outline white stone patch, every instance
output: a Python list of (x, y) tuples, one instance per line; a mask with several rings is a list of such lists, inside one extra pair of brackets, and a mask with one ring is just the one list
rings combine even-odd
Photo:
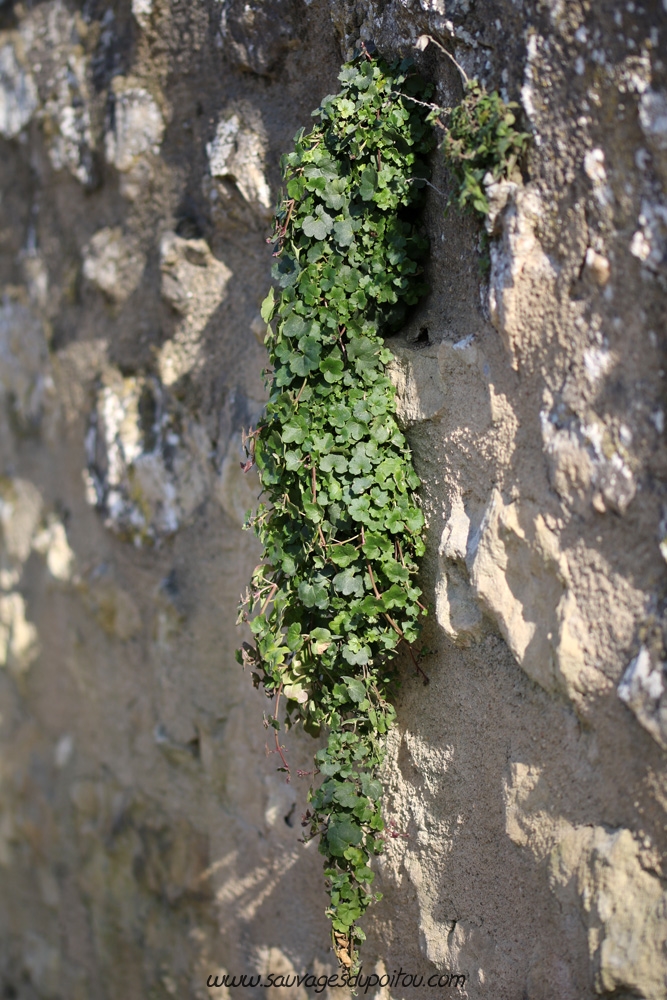
[(52, 577), (63, 582), (69, 582), (72, 578), (75, 561), (75, 555), (68, 542), (65, 527), (60, 521), (54, 519), (35, 536), (32, 543), (33, 549), (45, 558), (47, 567)]
[(642, 93), (639, 103), (639, 119), (642, 130), (650, 147), (657, 152), (667, 152), (667, 94), (647, 89)]
[(38, 634), (35, 625), (26, 620), (26, 608), (24, 599), (18, 592), (0, 594), (0, 667), (5, 667), (16, 676), (24, 674), (39, 654)]
[(515, 182), (503, 180), (496, 180), (489, 171), (483, 178), (484, 191), (489, 205), (489, 211), (485, 219), (485, 227), (489, 235), (497, 235), (499, 231), (498, 223), (503, 212), (509, 201), (515, 197), (519, 185)]
[(604, 207), (610, 205), (613, 199), (612, 191), (607, 182), (607, 175), (605, 165), (605, 155), (603, 150), (599, 148), (595, 148), (584, 155), (583, 168), (586, 175), (592, 183), (594, 196), (600, 205)]
[(215, 257), (205, 240), (186, 240), (170, 232), (164, 234), (160, 246), (160, 265), (162, 277), (162, 296), (179, 316), (174, 335), (161, 349), (158, 361), (161, 380), (167, 387), (186, 374), (195, 371), (202, 362), (201, 349), (201, 337), (209, 321), (224, 299), (232, 273), (226, 265)]
[(664, 269), (664, 261), (667, 250), (667, 206), (657, 202), (650, 202), (645, 199), (642, 203), (642, 210), (638, 220), (640, 227), (634, 234), (629, 245), (630, 252), (639, 260), (653, 271), (657, 272)]
[(16, 137), (30, 121), (38, 106), (38, 97), (37, 88), (30, 72), (19, 58), (14, 44), (10, 41), (5, 41), (0, 47), (0, 134), (9, 139)]
[(648, 259), (651, 253), (651, 245), (642, 231), (638, 230), (634, 234), (629, 247), (631, 254), (644, 263)]
[(585, 268), (596, 284), (603, 287), (607, 284), (610, 274), (610, 264), (608, 259), (603, 255), (595, 251), (592, 247), (588, 247), (586, 252), (585, 261)]
[(85, 475), (87, 499), (105, 514), (106, 527), (139, 545), (173, 534), (182, 524), (187, 523), (210, 492), (210, 461), (211, 445), (203, 428), (180, 411), (156, 380), (136, 377), (124, 378), (117, 372), (107, 371), (99, 391), (86, 438), (87, 469)]
[(597, 488), (603, 501), (602, 506), (596, 504), (597, 509), (603, 512), (605, 503), (618, 513), (624, 514), (634, 498), (637, 489), (633, 473), (624, 458), (615, 450), (609, 455), (609, 449), (605, 447), (605, 436), (606, 428), (600, 422), (581, 426), (582, 440), (589, 446), (594, 465), (593, 483)]
[(599, 826), (573, 827), (564, 835), (549, 857), (549, 885), (564, 910), (577, 906), (588, 932), (589, 959), (595, 974), (595, 993), (602, 994), (627, 993), (650, 1000), (663, 1000), (667, 973), (667, 920), (667, 895), (659, 878), (645, 869), (638, 842), (628, 829), (609, 831)]
[(145, 264), (145, 255), (136, 250), (132, 242), (126, 238), (119, 227), (102, 229), (95, 234), (83, 250), (83, 276), (114, 302), (121, 305), (133, 293), (140, 284)]
[(476, 537), (469, 541), (467, 561), (471, 582), (479, 599), (498, 623), (501, 632), (518, 663), (530, 677), (548, 691), (561, 691), (575, 700), (588, 691), (593, 680), (585, 658), (586, 635), (583, 621), (570, 588), (570, 574), (565, 555), (560, 551), (557, 537), (546, 525), (541, 513), (525, 500), (506, 504), (497, 490), (493, 494)]
[(55, 170), (66, 169), (83, 184), (90, 184), (93, 180), (92, 152), (94, 145), (91, 129), (86, 63), (81, 53), (72, 48), (67, 54), (65, 63), (59, 68), (57, 79), (53, 83), (51, 95), (45, 103), (44, 114), (48, 117), (47, 139), (50, 162)]
[(452, 501), (451, 512), (443, 530), (440, 546), (440, 552), (446, 558), (452, 560), (465, 560), (467, 551), (468, 540), (470, 529), (470, 521), (460, 497), (456, 495)]
[(114, 108), (111, 127), (107, 130), (105, 138), (105, 154), (107, 162), (113, 165), (121, 174), (121, 193), (131, 201), (139, 199), (155, 173), (151, 160), (158, 156), (165, 128), (165, 122), (156, 100), (146, 89), (118, 75), (113, 81)]
[(115, 166), (121, 172), (130, 170), (137, 159), (148, 154), (158, 155), (165, 127), (161, 112), (156, 102), (149, 92), (142, 87), (129, 85), (120, 77), (114, 77), (115, 108), (113, 129), (107, 131), (105, 148), (107, 161)]
[(447, 635), (459, 645), (467, 646), (480, 636), (483, 616), (474, 591), (470, 583), (464, 562), (468, 547), (471, 525), (460, 496), (454, 496), (449, 517), (444, 527), (439, 548), (439, 566), (435, 589), (436, 605), (436, 619)]
[[(29, 480), (3, 477), (0, 481), (0, 505), (1, 567), (4, 573), (20, 573), (31, 552), (34, 536), (41, 520), (43, 501), (39, 490)], [(7, 587), (0, 580), (0, 586)]]
[(526, 52), (526, 60), (524, 74), (524, 82), (521, 88), (521, 102), (530, 123), (533, 128), (536, 145), (541, 145), (541, 136), (539, 135), (536, 86), (538, 75), (536, 68), (539, 45), (543, 43), (543, 39), (533, 30), (529, 30), (527, 39)]
[(594, 385), (604, 377), (613, 367), (617, 360), (616, 355), (607, 349), (594, 347), (584, 351), (583, 358), (585, 373), (589, 382)]
[(153, 8), (153, 0), (132, 0), (132, 12), (135, 18), (142, 28), (146, 28), (149, 24)]
[(665, 693), (667, 686), (667, 664), (660, 662), (654, 662), (647, 648), (642, 646), (638, 654), (629, 664), (617, 689), (618, 696), (633, 712), (642, 726), (664, 750), (667, 750), (667, 697)]
[(262, 130), (243, 122), (237, 112), (219, 122), (213, 140), (206, 145), (210, 172), (213, 178), (228, 179), (233, 181), (246, 201), (250, 203), (255, 203), (268, 210), (272, 207), (271, 189), (265, 177), (266, 141)]
[(65, 767), (71, 758), (74, 750), (74, 739), (72, 735), (68, 733), (59, 738), (54, 751), (54, 763), (59, 770)]

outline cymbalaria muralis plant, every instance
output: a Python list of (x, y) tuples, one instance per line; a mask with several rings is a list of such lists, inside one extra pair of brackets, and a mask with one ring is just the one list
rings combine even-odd
[(281, 291), (271, 289), (262, 306), (271, 365), (269, 402), (260, 424), (249, 437), (247, 467), (256, 462), (265, 500), (250, 520), (264, 548), (264, 559), (255, 571), (238, 620), (249, 622), (255, 640), (236, 654), (274, 701), (274, 715), (265, 722), (274, 730), (275, 750), (289, 779), (290, 769), (280, 737), (282, 704), (286, 727), (300, 722), (311, 735), (327, 734), (327, 745), (315, 754), (316, 773), (324, 779), (310, 794), (304, 825), (321, 840), (335, 952), (343, 965), (357, 967), (357, 943), (365, 938), (357, 922), (373, 899), (371, 859), (383, 849), (380, 770), (385, 736), (396, 714), (388, 699), (395, 677), (391, 664), (402, 642), (412, 654), (424, 608), (414, 578), (423, 546), (424, 519), (414, 494), (419, 484), (404, 435), (395, 420), (395, 391), (384, 370), (392, 356), (381, 336), (401, 325), (406, 309), (424, 294), (419, 262), (428, 247), (415, 225), (415, 208), (428, 173), (421, 158), (433, 147), (432, 121), (445, 130), (444, 153), (456, 186), (451, 200), (483, 217), (490, 211), (483, 184), (511, 177), (530, 137), (515, 130), (514, 107), (461, 72), (465, 96), (455, 109), (443, 109), (424, 100), (430, 93), (408, 61), (389, 65), (364, 53), (362, 58), (342, 67), (340, 94), (325, 99), (314, 115), (319, 121), (310, 133), (297, 132), (294, 149), (282, 162), (286, 192), (276, 216), (273, 275)]
[(388, 699), (394, 676), (391, 662), (402, 643), (409, 648), (417, 639), (423, 607), (414, 578), (423, 548), (424, 519), (414, 492), (420, 486), (406, 441), (396, 421), (395, 390), (384, 369), (392, 357), (381, 336), (401, 325), (406, 309), (424, 294), (419, 262), (428, 247), (415, 223), (415, 207), (427, 172), (422, 159), (433, 143), (427, 110), (410, 97), (425, 94), (425, 86), (408, 61), (389, 65), (365, 54), (341, 69), (342, 92), (321, 102), (312, 131), (300, 130), (282, 164), (286, 193), (276, 215), (273, 274), (280, 291), (270, 291), (262, 306), (271, 368), (267, 408), (247, 447), (259, 471), (264, 501), (250, 521), (263, 545), (263, 561), (256, 569), (239, 618), (249, 622), (255, 641), (236, 654), (275, 702), (269, 725), (275, 730), (275, 749), (289, 778), (289, 765), (279, 736), (282, 708), (287, 727), (300, 721), (310, 734), (326, 733), (327, 743), (315, 756), (316, 773), (324, 779), (310, 794), (305, 823), (311, 836), (319, 836), (329, 894), (334, 946), (341, 963), (353, 966), (363, 933), (357, 922), (373, 898), (371, 858), (383, 849), (382, 786), (378, 779), (385, 735), (396, 714)]

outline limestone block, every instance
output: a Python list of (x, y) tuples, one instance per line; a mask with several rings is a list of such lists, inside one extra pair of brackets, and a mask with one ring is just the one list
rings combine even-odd
[[(541, 417), (542, 436), (549, 467), (551, 484), (558, 494), (568, 505), (583, 510), (591, 504), (602, 514), (609, 508), (619, 514), (624, 514), (635, 496), (637, 488), (634, 476), (626, 458), (613, 445), (607, 428), (599, 421), (582, 422), (574, 418), (561, 425), (556, 415), (542, 410)], [(592, 351), (583, 359), (594, 383), (608, 370), (609, 362)]]
[(654, 273), (664, 273), (665, 253), (667, 249), (667, 205), (662, 201), (646, 198), (642, 200), (641, 210), (637, 222), (639, 227), (635, 232), (629, 244), (629, 252)]
[(470, 584), (465, 562), (470, 530), (470, 521), (460, 497), (456, 495), (452, 502), (451, 513), (444, 527), (439, 548), (439, 567), (435, 590), (436, 602), (436, 618), (447, 635), (461, 645), (466, 645), (481, 635), (482, 613), (474, 591)]
[(114, 303), (123, 304), (140, 284), (145, 263), (145, 257), (123, 233), (120, 227), (110, 228), (106, 227), (95, 234), (83, 250), (83, 276), (101, 291)]
[(36, 85), (22, 55), (22, 47), (19, 40), (13, 38), (11, 34), (4, 32), (0, 34), (0, 134), (9, 139), (17, 137), (31, 119), (38, 106), (38, 95)]
[(397, 414), (403, 425), (407, 426), (434, 418), (443, 411), (446, 401), (437, 365), (437, 356), (434, 349), (430, 348), (425, 351), (394, 349), (395, 357), (388, 367), (388, 374), (394, 384), (396, 391)]
[(157, 155), (164, 132), (165, 124), (161, 113), (156, 101), (146, 89), (121, 76), (116, 76), (113, 81), (114, 107), (114, 121), (113, 128), (106, 132), (106, 160), (122, 172), (128, 172), (138, 159), (149, 154)]
[(591, 678), (582, 647), (584, 624), (569, 586), (569, 571), (565, 557), (559, 550), (557, 538), (547, 527), (541, 514), (530, 503), (518, 501), (505, 505), (499, 492), (495, 490), (476, 536), (468, 545), (468, 562), (471, 582), (481, 601), (493, 616), (515, 657), (528, 676), (550, 692), (560, 691), (575, 699), (588, 688)]
[(38, 632), (36, 626), (26, 619), (26, 607), (24, 599), (21, 594), (14, 592), (0, 595), (0, 666), (5, 667), (13, 674), (18, 677), (26, 672), (39, 654)]
[[(482, 357), (470, 334), (455, 343), (448, 341), (419, 350), (398, 345), (391, 345), (395, 356), (386, 370), (396, 389), (397, 414), (404, 427), (436, 419), (445, 413), (465, 412), (467, 425), (473, 430), (484, 430), (491, 422), (488, 386), (480, 371)], [(467, 404), (464, 412), (461, 408), (473, 395), (480, 402), (472, 409)]]
[(24, 562), (28, 559), (35, 534), (41, 518), (43, 501), (39, 490), (30, 481), (18, 478), (2, 477), (0, 481), (0, 527), (2, 534), (2, 547), (3, 563), (7, 562), (10, 567), (20, 570)]
[(248, 122), (242, 121), (240, 114), (235, 112), (219, 120), (214, 137), (206, 146), (211, 176), (215, 178), (228, 179), (234, 182), (245, 200), (268, 210), (272, 207), (271, 191), (265, 176), (264, 167), (266, 155), (266, 140), (259, 121), (254, 126)]
[(72, 578), (75, 561), (75, 556), (68, 542), (66, 530), (63, 524), (56, 519), (51, 519), (45, 528), (38, 532), (35, 536), (32, 543), (33, 549), (44, 557), (49, 571), (52, 577), (63, 582), (69, 582)]
[(551, 853), (549, 864), (551, 887), (563, 905), (570, 906), (576, 900), (587, 928), (589, 950), (596, 992), (602, 994), (625, 990), (649, 1000), (663, 1000), (667, 983), (667, 895), (659, 878), (647, 871), (641, 864), (639, 846), (628, 829), (609, 832), (600, 826), (572, 828)]
[(169, 231), (163, 235), (160, 248), (161, 288), (163, 297), (179, 316), (174, 336), (161, 348), (159, 360), (160, 375), (164, 385), (172, 385), (185, 374), (194, 371), (201, 362), (201, 337), (207, 325), (224, 299), (232, 273), (226, 265), (213, 256), (205, 240), (186, 240)]
[(643, 645), (638, 654), (629, 664), (617, 689), (618, 696), (629, 707), (643, 727), (663, 749), (667, 751), (667, 707), (666, 682), (667, 664), (660, 662), (654, 662), (648, 649)]
[(86, 437), (87, 466), (84, 476), (88, 501), (105, 513), (105, 524), (115, 532), (139, 545), (173, 534), (184, 523), (189, 522), (210, 491), (211, 471), (210, 461), (211, 445), (205, 430), (191, 417), (185, 416), (157, 380), (137, 377), (123, 378), (116, 370), (108, 369), (102, 379)]
[(505, 829), (511, 840), (520, 847), (527, 847), (538, 861), (544, 859), (571, 829), (566, 820), (554, 814), (554, 799), (553, 789), (545, 777), (541, 767), (523, 762), (514, 762), (509, 765), (509, 772), (503, 783), (503, 795), (505, 806)]
[(67, 44), (64, 39), (58, 39), (62, 47), (62, 60), (59, 65), (57, 77), (51, 81), (50, 93), (44, 104), (43, 125), (48, 144), (49, 157), (54, 170), (66, 169), (84, 185), (89, 186), (94, 180), (93, 154), (95, 147), (92, 129), (87, 77), (87, 65), (79, 47)]
[(153, 0), (132, 0), (132, 13), (142, 28), (146, 28), (150, 24), (150, 20), (153, 9)]
[(553, 266), (542, 249), (536, 235), (536, 229), (543, 215), (543, 208), (537, 192), (530, 188), (519, 188), (513, 192), (509, 192), (501, 220), (502, 236), (490, 246), (491, 268), (489, 288), (489, 306), (491, 318), (512, 358), (513, 367), (518, 368), (521, 345), (530, 337), (530, 329), (525, 325), (533, 307), (553, 286), (556, 276)]
[(133, 203), (142, 195), (154, 175), (153, 160), (158, 155), (165, 128), (165, 123), (158, 103), (146, 89), (130, 79), (115, 75), (112, 82), (114, 101), (113, 121), (105, 135), (105, 156), (108, 163), (113, 165), (121, 174), (121, 192)]

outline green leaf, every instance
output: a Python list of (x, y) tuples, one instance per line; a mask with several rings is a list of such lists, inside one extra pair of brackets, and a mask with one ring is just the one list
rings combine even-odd
[(360, 597), (363, 593), (363, 582), (361, 578), (353, 572), (355, 571), (349, 567), (334, 576), (333, 580), (333, 584), (336, 591), (344, 595), (349, 595), (353, 594)]
[(327, 831), (326, 838), (330, 853), (335, 857), (343, 857), (345, 850), (351, 845), (356, 846), (363, 840), (363, 832), (359, 826), (347, 819), (339, 819), (331, 823)]
[(385, 535), (379, 533), (367, 532), (365, 538), (365, 542), (361, 549), (368, 558), (373, 560), (392, 552), (394, 547), (392, 540)]
[(295, 338), (303, 336), (306, 331), (306, 323), (303, 317), (295, 313), (292, 313), (283, 325), (282, 330), (286, 337)]
[(329, 357), (323, 359), (320, 363), (320, 369), (323, 373), (326, 381), (331, 384), (341, 380), (344, 369), (344, 365), (341, 359), (331, 354)]
[(359, 649), (354, 648), (351, 644), (347, 644), (342, 647), (342, 653), (343, 657), (349, 664), (361, 666), (368, 663), (370, 659), (369, 652), (366, 647)]
[(389, 531), (395, 534), (404, 530), (405, 525), (400, 511), (395, 509), (389, 512), (385, 519), (385, 525)]
[(302, 229), (306, 236), (312, 237), (318, 240), (323, 240), (331, 231), (334, 225), (333, 220), (324, 210), (321, 205), (316, 207), (315, 215), (309, 215), (303, 220)]
[(361, 782), (363, 794), (375, 801), (378, 801), (382, 795), (382, 784), (377, 779), (373, 779), (369, 774), (361, 774)]
[(375, 193), (377, 186), (378, 177), (377, 172), (374, 167), (368, 167), (362, 172), (359, 193), (363, 201), (370, 201)]
[(351, 220), (347, 219), (335, 222), (333, 226), (334, 235), (339, 245), (345, 247), (350, 246), (354, 240), (354, 232)]
[(273, 286), (272, 286), (262, 303), (260, 311), (262, 319), (267, 325), (270, 322), (273, 316), (275, 304), (275, 292)]
[(343, 568), (347, 567), (358, 558), (359, 554), (354, 545), (347, 543), (343, 545), (331, 546), (329, 552), (329, 558), (334, 564)]
[(328, 649), (332, 642), (332, 636), (328, 629), (319, 627), (312, 630), (310, 634), (311, 647), (314, 654), (320, 656)]
[(353, 783), (346, 782), (338, 785), (333, 795), (334, 801), (345, 808), (353, 809), (357, 804), (359, 799), (356, 787)]
[(334, 470), (340, 474), (347, 472), (348, 462), (342, 454), (332, 453), (324, 456), (320, 461), (320, 469), (323, 471), (328, 473)]
[(326, 589), (320, 585), (314, 585), (304, 581), (298, 586), (298, 594), (305, 608), (322, 607), (326, 604), (328, 599)]
[(353, 702), (359, 704), (365, 700), (366, 696), (366, 688), (362, 681), (355, 678), (345, 677), (346, 686), (350, 697)]

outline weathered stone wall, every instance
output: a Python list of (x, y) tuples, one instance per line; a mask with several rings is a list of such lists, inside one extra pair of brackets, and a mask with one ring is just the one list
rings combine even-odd
[[(318, 850), (298, 843), (308, 779), (283, 784), (265, 750), (264, 701), (234, 661), (236, 603), (259, 553), (240, 523), (257, 493), (257, 481), (239, 470), (241, 432), (262, 412), (264, 355), (259, 305), (269, 283), (268, 219), (279, 188), (278, 158), (321, 97), (335, 89), (338, 64), (358, 39), (373, 39), (384, 53), (416, 54), (444, 106), (461, 98), (459, 74), (435, 46), (414, 49), (423, 32), (445, 43), (468, 72), (520, 103), (533, 139), (525, 176), (491, 189), (491, 267), (481, 272), (476, 224), (443, 207), (448, 178), (436, 152), (427, 211), (432, 292), (392, 344), (401, 413), (413, 445), (430, 532), (422, 582), (433, 611), (426, 631), (428, 688), (406, 666), (387, 766), (388, 848), (377, 869), (384, 900), (368, 912), (365, 969), (464, 972), (469, 998), (565, 1000), (667, 996), (667, 695), (664, 669), (667, 511), (665, 425), (665, 294), (667, 290), (667, 15), (664, 1), (595, 4), (582, 0), (108, 0), (1, 0), (0, 5), (0, 251), (0, 989), (7, 1000), (131, 1000), (228, 995), (205, 985), (211, 972), (333, 971)], [(291, 761), (308, 770), (312, 741), (290, 734)], [(381, 997), (426, 996), (434, 992), (393, 989)]]

